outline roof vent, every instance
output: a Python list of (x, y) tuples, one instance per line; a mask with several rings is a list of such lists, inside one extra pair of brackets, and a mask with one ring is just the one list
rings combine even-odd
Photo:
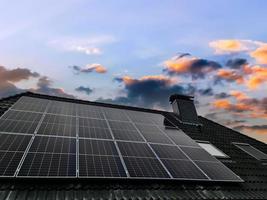
[(173, 111), (174, 113), (178, 115), (180, 120), (184, 123), (197, 124), (199, 124), (198, 119), (198, 117), (194, 103), (194, 97), (192, 96), (188, 96), (176, 94), (172, 94), (174, 95), (171, 95), (169, 100), (172, 105)]

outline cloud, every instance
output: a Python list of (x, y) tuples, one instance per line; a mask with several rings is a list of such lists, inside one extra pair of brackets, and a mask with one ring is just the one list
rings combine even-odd
[(37, 72), (33, 72), (26, 68), (7, 69), (6, 67), (2, 66), (0, 66), (0, 97), (4, 97), (16, 94), (25, 91), (22, 89), (17, 87), (15, 84), (23, 80), (28, 80), (32, 78), (36, 78), (40, 76)]
[(224, 99), (218, 99), (220, 100), (216, 100), (212, 103), (215, 108), (222, 109), (232, 112), (241, 112), (250, 111), (252, 110), (251, 106), (244, 103), (238, 103), (234, 104), (229, 101), (230, 100)]
[(54, 96), (57, 96), (71, 98), (75, 98), (75, 96), (70, 94), (66, 93), (63, 88), (58, 88), (52, 87), (52, 83), (54, 83), (48, 77), (44, 76), (40, 77), (37, 83), (37, 87), (35, 88), (31, 88), (30, 91), (43, 94)]
[(213, 90), (212, 88), (208, 88), (204, 89), (199, 89), (198, 92), (201, 96), (210, 96), (214, 95)]
[(250, 75), (246, 83), (247, 87), (252, 90), (254, 90), (258, 88), (261, 85), (265, 83), (267, 83), (267, 68), (259, 66), (253, 66), (249, 68), (246, 68), (246, 73), (250, 74)]
[(55, 48), (66, 51), (78, 52), (83, 53), (89, 55), (99, 55), (103, 53), (101, 47), (115, 42), (116, 40), (113, 36), (105, 35), (101, 35), (103, 36), (90, 37), (84, 38), (64, 37), (50, 41), (49, 45)]
[(77, 73), (89, 73), (93, 72), (100, 73), (106, 73), (107, 71), (106, 67), (103, 66), (103, 65), (96, 63), (92, 63), (94, 64), (88, 64), (83, 68), (80, 67), (75, 65), (70, 67)]
[(231, 95), (228, 94), (224, 92), (220, 92), (222, 93), (215, 94), (214, 98), (215, 96), (215, 99), (222, 99), (230, 97)]
[(206, 74), (217, 70), (221, 68), (222, 67), (219, 63), (212, 61), (204, 59), (202, 59), (194, 57), (182, 56), (184, 57), (175, 57), (165, 61), (164, 64), (165, 68), (164, 71), (171, 75), (181, 75), (179, 74), (189, 75), (194, 79), (203, 78), (201, 79), (205, 78)]
[(90, 95), (93, 91), (94, 90), (88, 87), (82, 86), (78, 86), (80, 87), (75, 88), (75, 91), (82, 92), (88, 95)]
[(243, 58), (233, 58), (235, 59), (231, 59), (226, 62), (226, 66), (227, 66), (233, 69), (239, 69), (243, 66), (247, 64), (248, 64), (247, 60)]
[(228, 82), (237, 82), (235, 83), (240, 84), (244, 83), (244, 79), (242, 74), (239, 72), (235, 70), (229, 69), (219, 69), (216, 74), (215, 81), (215, 83), (217, 83), (223, 80), (227, 81)]
[(159, 108), (170, 109), (170, 105), (168, 100), (170, 95), (174, 93), (186, 94), (187, 91), (186, 88), (178, 84), (176, 79), (162, 75), (151, 75), (149, 76), (144, 76), (140, 78), (133, 78), (129, 76), (119, 77), (115, 78), (115, 82), (116, 81), (120, 83), (123, 84), (123, 90), (126, 96), (119, 96), (114, 99), (104, 99), (102, 98), (97, 101), (108, 102), (130, 105), (153, 108)]
[(267, 44), (258, 48), (254, 51), (251, 52), (250, 55), (252, 57), (260, 64), (267, 64)]
[(267, 44), (259, 41), (247, 40), (230, 39), (226, 39), (224, 40), (219, 40), (211, 41), (209, 44), (209, 46), (215, 50), (215, 54), (221, 54), (236, 53), (249, 51), (261, 46)]
[(258, 134), (266, 134), (267, 132), (267, 125), (250, 125), (252, 126), (248, 125), (241, 125), (239, 126), (235, 126), (234, 129), (240, 131), (248, 132), (252, 132)]
[(243, 117), (255, 119), (256, 118), (260, 119), (261, 118), (267, 118), (267, 97), (261, 98), (263, 99), (250, 98), (245, 94), (239, 91), (233, 91), (232, 90), (231, 95), (235, 97), (236, 102), (234, 103), (227, 99), (222, 99), (216, 100), (211, 104), (217, 109), (219, 109), (228, 111), (235, 114), (235, 113), (239, 114), (243, 112), (244, 112), (244, 114), (239, 116)]
[(234, 97), (239, 101), (241, 101), (245, 99), (246, 99), (250, 98), (244, 93), (240, 91), (232, 90), (231, 92), (230, 90), (230, 95)]

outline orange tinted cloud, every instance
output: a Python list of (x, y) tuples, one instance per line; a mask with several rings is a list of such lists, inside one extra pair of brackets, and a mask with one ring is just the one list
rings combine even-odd
[(81, 69), (81, 72), (90, 72), (94, 71), (98, 73), (106, 73), (107, 71), (107, 70), (103, 65), (96, 63), (92, 63), (94, 64), (85, 65), (87, 66), (83, 69)]
[(230, 95), (234, 97), (239, 101), (249, 98), (246, 94), (240, 91), (232, 90), (231, 92), (230, 90)]
[(254, 66), (250, 68), (250, 75), (246, 83), (246, 84), (248, 88), (253, 90), (258, 88), (261, 84), (266, 83), (267, 83), (267, 68), (266, 68), (259, 66)]
[(183, 57), (179, 59), (171, 59), (164, 62), (164, 64), (168, 70), (173, 72), (180, 73), (188, 72), (190, 68), (193, 63), (193, 62), (197, 60), (198, 59), (194, 57), (190, 58), (186, 57)]
[(238, 73), (236, 72), (238, 71), (226, 69), (219, 69), (217, 73), (217, 76), (224, 79), (228, 81), (234, 81), (239, 84), (240, 84), (244, 83), (244, 79), (242, 75)]
[(255, 59), (256, 59), (257, 62), (261, 64), (267, 64), (267, 45), (263, 45), (265, 46), (262, 46), (258, 48), (254, 51), (251, 52), (250, 55), (252, 57)]
[(246, 111), (250, 111), (252, 109), (251, 106), (248, 105), (244, 103), (238, 103), (234, 104), (229, 101), (230, 100), (224, 99), (220, 99), (222, 100), (216, 100), (212, 103), (215, 108), (216, 108), (232, 111), (241, 112)]
[(209, 43), (209, 46), (215, 49), (215, 53), (218, 54), (230, 53), (234, 53), (238, 52), (243, 51), (253, 50), (261, 46), (265, 45), (267, 44), (259, 41), (247, 40), (229, 39), (225, 39), (227, 40), (216, 40)]

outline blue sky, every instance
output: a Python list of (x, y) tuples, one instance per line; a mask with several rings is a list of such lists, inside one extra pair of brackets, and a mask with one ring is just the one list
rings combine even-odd
[[(260, 140), (267, 141), (267, 98), (266, 94), (267, 84), (267, 64), (265, 58), (267, 58), (267, 42), (265, 22), (267, 18), (266, 8), (267, 2), (263, 0), (250, 1), (246, 0), (202, 1), (179, 0), (167, 1), (150, 0), (140, 1), (110, 1), (81, 0), (55, 1), (49, 0), (40, 2), (31, 0), (21, 1), (3, 0), (1, 4), (0, 23), (0, 65), (3, 66), (0, 84), (0, 95), (3, 96), (27, 90), (57, 95), (72, 95), (78, 98), (162, 109), (170, 109), (167, 99), (169, 94), (175, 91), (195, 95), (197, 100), (199, 114), (209, 117), (228, 126), (232, 127)], [(15, 79), (6, 75), (16, 73), (15, 68), (25, 75)], [(239, 62), (239, 66), (229, 65), (229, 60)], [(219, 97), (221, 93), (225, 93), (224, 97)], [(183, 53), (191, 54), (183, 57)], [(39, 76), (34, 75), (35, 71)]]

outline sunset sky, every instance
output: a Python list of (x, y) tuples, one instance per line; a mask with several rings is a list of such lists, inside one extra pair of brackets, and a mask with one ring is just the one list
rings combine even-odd
[(51, 0), (41, 1), (25, 0), (21, 1), (7, 0), (2, 0), (0, 16), (0, 97), (8, 96), (28, 90), (35, 92), (98, 101), (167, 110), (171, 110), (168, 100), (169, 95), (173, 93), (181, 93), (195, 96), (198, 114), (235, 129), (267, 143), (267, 29), (266, 25), (267, 13), (267, 1), (263, 0), (250, 1), (246, 0), (223, 0), (219, 1), (205, 0), (173, 0), (165, 1), (153, 0), (133, 1), (111, 0), (61, 0), (57, 1)]

